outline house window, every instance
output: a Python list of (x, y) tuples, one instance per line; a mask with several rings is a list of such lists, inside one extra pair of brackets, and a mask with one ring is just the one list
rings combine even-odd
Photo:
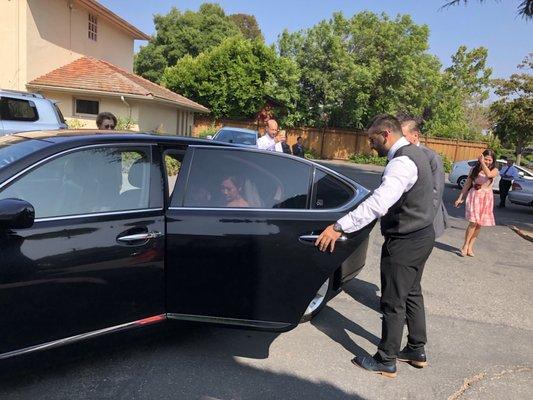
[(97, 18), (95, 15), (89, 14), (88, 17), (88, 38), (94, 41), (97, 41)]
[(99, 111), (99, 102), (94, 100), (75, 99), (75, 114), (96, 115), (98, 115)]

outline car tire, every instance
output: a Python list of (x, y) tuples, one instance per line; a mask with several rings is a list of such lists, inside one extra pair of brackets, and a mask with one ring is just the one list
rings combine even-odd
[(462, 176), (457, 180), (457, 184), (460, 190), (461, 189), (462, 189), (466, 183), (466, 182), (468, 178), (467, 176)]
[(300, 323), (308, 322), (316, 316), (323, 308), (327, 302), (331, 294), (332, 287), (333, 283), (333, 275), (323, 283), (316, 293), (314, 297), (309, 304), (306, 310), (301, 318)]

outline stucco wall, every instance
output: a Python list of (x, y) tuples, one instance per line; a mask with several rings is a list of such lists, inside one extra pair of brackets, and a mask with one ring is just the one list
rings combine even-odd
[(2, 0), (0, 6), (0, 88), (20, 90), (25, 90), (26, 66), (26, 0), (14, 0), (8, 1)]
[(27, 0), (28, 4), (27, 13), (27, 77), (28, 82), (54, 69), (73, 61), (82, 56), (88, 56), (108, 61), (131, 72), (133, 65), (133, 48), (134, 40), (127, 34), (115, 28), (102, 17), (98, 16), (97, 28), (98, 32), (97, 42), (88, 38), (88, 10), (82, 7), (74, 1), (71, 8), (67, 0)]
[[(130, 106), (129, 108), (121, 101), (119, 97), (111, 97), (95, 95), (88, 95), (56, 91), (44, 90), (38, 92), (49, 98), (59, 102), (58, 106), (67, 121), (70, 127), (86, 129), (92, 129), (96, 128), (96, 116), (76, 115), (74, 111), (74, 100), (75, 98), (99, 101), (99, 108), (100, 112), (105, 111), (111, 112), (116, 116), (126, 118), (130, 116), (130, 110), (131, 108), (131, 118), (135, 121), (139, 121), (139, 101), (125, 99)], [(130, 129), (138, 131), (139, 126), (135, 125)]]
[(176, 134), (177, 130), (177, 108), (169, 106), (161, 105), (156, 103), (152, 104), (145, 102), (141, 102), (139, 105), (139, 117), (138, 122), (140, 131), (156, 131), (160, 133), (171, 134)]

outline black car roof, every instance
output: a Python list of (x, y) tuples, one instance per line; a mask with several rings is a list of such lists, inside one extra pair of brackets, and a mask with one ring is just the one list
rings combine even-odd
[(41, 140), (57, 144), (62, 143), (77, 142), (75, 143), (83, 142), (92, 143), (90, 142), (115, 141), (141, 141), (165, 143), (181, 143), (189, 145), (196, 144), (203, 144), (227, 146), (227, 143), (218, 142), (207, 139), (196, 138), (192, 137), (169, 135), (157, 135), (148, 133), (125, 131), (80, 130), (54, 130), (52, 131), (38, 131), (22, 132), (12, 135), (14, 136), (21, 137), (32, 140)]

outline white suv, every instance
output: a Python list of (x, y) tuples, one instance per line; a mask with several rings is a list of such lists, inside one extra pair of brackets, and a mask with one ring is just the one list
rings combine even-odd
[(18, 91), (4, 90), (0, 89), (0, 136), (25, 131), (65, 129), (68, 128), (63, 116), (54, 101), (50, 100), (39, 94)]
[[(466, 182), (469, 173), (471, 168), (476, 164), (477, 160), (467, 160), (463, 161), (459, 161), (454, 163), (451, 171), (448, 178), (451, 184), (456, 184), (460, 188), (462, 188)], [(524, 179), (528, 180), (533, 179), (533, 173), (527, 169), (521, 166), (515, 165), (519, 172), (519, 175)], [(499, 184), (500, 176), (498, 175), (494, 180), (493, 187), (493, 191), (499, 191)], [(497, 162), (497, 168), (501, 171), (502, 166), (506, 165), (506, 160), (498, 159)]]

